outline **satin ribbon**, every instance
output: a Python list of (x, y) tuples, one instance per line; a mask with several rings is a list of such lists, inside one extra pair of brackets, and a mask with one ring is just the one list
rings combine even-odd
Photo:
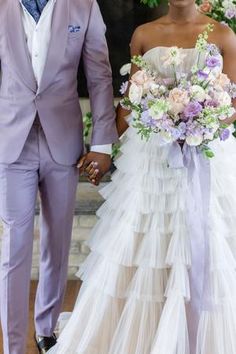
[(210, 161), (204, 157), (200, 150), (195, 147), (191, 147), (186, 144), (181, 148), (177, 142), (171, 145), (169, 151), (168, 160), (169, 168), (177, 169), (182, 168), (187, 168), (187, 174), (186, 207), (186, 221), (190, 240), (191, 254), (191, 268), (189, 272), (191, 299), (189, 304), (187, 304), (187, 314), (189, 334), (190, 344), (190, 353), (196, 353), (196, 343), (197, 333), (200, 316), (202, 310), (208, 310), (211, 306), (211, 299), (209, 287), (209, 224), (210, 190), (211, 185), (210, 170)]

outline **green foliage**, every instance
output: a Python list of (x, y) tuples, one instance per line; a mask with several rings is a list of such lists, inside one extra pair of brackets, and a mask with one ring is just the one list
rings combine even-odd
[(235, 132), (234, 130), (233, 135), (236, 139), (236, 121), (234, 124)]
[(235, 0), (226, 0), (228, 1), (222, 0), (197, 0), (197, 3), (199, 6), (200, 11), (205, 14), (219, 22), (223, 22), (229, 26), (235, 33), (236, 31), (236, 21), (234, 15), (231, 19), (227, 14), (227, 10), (235, 8)]
[(83, 117), (83, 123), (84, 127), (83, 134), (85, 141), (88, 138), (91, 131), (92, 125), (92, 114), (93, 113), (89, 112)]
[(112, 157), (113, 159), (117, 157), (120, 152), (120, 143), (115, 143), (117, 144), (113, 144), (112, 149)]
[[(83, 132), (84, 140), (87, 140), (90, 136), (92, 128), (92, 114), (93, 113), (89, 112), (88, 113), (87, 112), (83, 118), (84, 131)], [(113, 144), (112, 151), (112, 158), (115, 158), (119, 153), (120, 149), (120, 145), (118, 142), (117, 144)]]
[(157, 6), (160, 5), (161, 1), (162, 0), (140, 0), (141, 2), (142, 3), (146, 5), (147, 5), (152, 8)]
[(213, 152), (209, 147), (210, 146), (204, 145), (203, 145), (201, 149), (203, 154), (205, 157), (205, 158), (209, 159), (214, 157), (214, 153)]

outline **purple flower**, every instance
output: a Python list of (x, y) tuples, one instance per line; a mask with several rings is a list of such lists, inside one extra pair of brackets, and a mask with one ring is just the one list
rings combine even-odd
[(123, 82), (120, 88), (119, 92), (123, 95), (124, 95), (127, 90), (129, 82), (127, 81), (125, 82)]
[(207, 44), (207, 50), (211, 55), (215, 56), (219, 55), (220, 51), (218, 47), (216, 47), (218, 46), (212, 43), (208, 43), (210, 44)]
[(172, 119), (171, 119), (166, 115), (164, 115), (163, 118), (157, 121), (157, 126), (160, 127), (160, 128), (170, 132), (173, 128), (174, 127), (174, 123)]
[(156, 126), (155, 121), (156, 120), (153, 120), (151, 116), (150, 116), (148, 111), (144, 111), (143, 113), (142, 111), (141, 117), (140, 119), (142, 123), (146, 126), (152, 128), (150, 127), (154, 127)]
[(182, 132), (177, 129), (179, 128), (174, 128), (171, 130), (171, 134), (174, 139), (175, 140), (181, 139), (179, 138), (182, 136)]
[(212, 99), (213, 100), (210, 100), (206, 101), (205, 106), (209, 107), (213, 107), (214, 108), (218, 107), (218, 102), (217, 101)]
[(230, 8), (226, 10), (225, 14), (226, 18), (231, 19), (235, 17), (236, 16), (236, 12), (234, 8)]
[(185, 131), (186, 129), (186, 123), (182, 122), (178, 125), (178, 127), (181, 131)]
[(221, 63), (219, 57), (215, 56), (209, 56), (206, 60), (206, 65), (210, 68), (214, 68), (221, 65)]
[(230, 133), (229, 129), (223, 129), (220, 133), (220, 140), (223, 141), (227, 140), (229, 138), (230, 134)]
[(236, 97), (236, 84), (232, 83), (231, 83), (229, 87), (229, 93), (231, 97), (231, 98), (235, 99)]
[(187, 128), (186, 127), (186, 123), (182, 122), (178, 125), (178, 128), (181, 133), (181, 134), (185, 134)]
[(204, 80), (208, 78), (209, 74), (205, 72), (202, 70), (198, 70), (197, 75), (200, 80)]
[(202, 107), (200, 103), (198, 102), (190, 102), (186, 107), (184, 110), (184, 116), (188, 118), (192, 118), (196, 116), (202, 111)]

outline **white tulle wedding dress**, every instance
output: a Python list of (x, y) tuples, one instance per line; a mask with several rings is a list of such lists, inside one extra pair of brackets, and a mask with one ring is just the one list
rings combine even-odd
[[(94, 229), (88, 242), (91, 252), (78, 274), (83, 282), (73, 313), (61, 334), (58, 343), (49, 353), (54, 354), (236, 354), (236, 147), (236, 140), (233, 136), (225, 142), (216, 141), (211, 145), (216, 156), (210, 160), (210, 179), (203, 180), (210, 200), (203, 194), (201, 203), (197, 202), (189, 186), (193, 181), (189, 179), (187, 168), (171, 168), (168, 163), (168, 155), (172, 145), (161, 145), (158, 135), (153, 135), (148, 142), (141, 139), (131, 125), (125, 134), (120, 156), (116, 162), (117, 169), (112, 178), (112, 182), (100, 192), (106, 200), (97, 213), (99, 220)], [(166, 51), (166, 47), (157, 47), (147, 52), (143, 57), (164, 77), (172, 76), (172, 69), (162, 65), (161, 59)], [(183, 49), (187, 55), (182, 65), (182, 72), (189, 72), (197, 59), (196, 49)], [(192, 214), (189, 218), (189, 203), (192, 203)]]

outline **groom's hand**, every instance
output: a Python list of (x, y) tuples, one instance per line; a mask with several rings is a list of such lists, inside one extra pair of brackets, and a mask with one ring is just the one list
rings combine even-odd
[(78, 166), (80, 173), (84, 173), (88, 175), (88, 177), (89, 181), (95, 185), (99, 184), (102, 177), (109, 171), (111, 164), (111, 157), (110, 155), (96, 152), (89, 152), (80, 159)]

